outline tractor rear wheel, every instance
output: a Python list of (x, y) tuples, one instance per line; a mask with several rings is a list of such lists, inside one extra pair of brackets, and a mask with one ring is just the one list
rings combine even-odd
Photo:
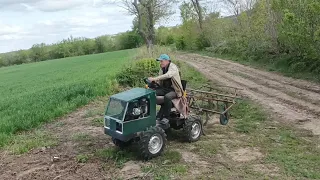
[(188, 119), (185, 120), (185, 125), (184, 123), (183, 129), (185, 136), (186, 140), (189, 142), (194, 142), (199, 140), (203, 131), (202, 121), (201, 121), (200, 117), (196, 116), (189, 116)]
[(139, 142), (138, 142), (142, 158), (146, 160), (148, 160), (158, 156), (162, 153), (166, 145), (166, 140), (167, 142), (165, 131), (161, 128), (157, 126), (153, 127), (152, 127), (141, 133)]

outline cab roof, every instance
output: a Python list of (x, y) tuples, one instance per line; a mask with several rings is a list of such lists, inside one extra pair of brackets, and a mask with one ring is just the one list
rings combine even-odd
[(151, 94), (156, 92), (150, 89), (142, 88), (132, 88), (132, 89), (112, 95), (111, 98), (120, 99), (118, 100), (126, 101), (128, 102), (139, 98), (146, 95)]

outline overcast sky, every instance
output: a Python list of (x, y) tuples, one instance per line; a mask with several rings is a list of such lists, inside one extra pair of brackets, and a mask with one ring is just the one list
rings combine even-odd
[[(92, 38), (100, 35), (109, 34), (115, 34), (119, 32), (123, 32), (131, 29), (133, 16), (129, 16), (127, 12), (116, 4), (106, 4), (102, 2), (108, 0), (0, 0), (0, 53), (16, 50), (29, 48), (36, 43), (54, 43), (71, 36), (78, 37), (80, 36)], [(161, 25), (172, 26), (180, 24), (179, 9), (176, 9), (176, 14), (171, 17), (169, 21), (162, 22)]]

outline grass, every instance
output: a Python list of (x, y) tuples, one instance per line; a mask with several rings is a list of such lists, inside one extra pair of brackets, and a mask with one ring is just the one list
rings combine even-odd
[(100, 149), (95, 152), (95, 156), (99, 157), (101, 160), (109, 163), (113, 163), (113, 165), (119, 168), (122, 168), (124, 164), (130, 160), (134, 159), (134, 153), (130, 151), (122, 150), (117, 149), (119, 148), (114, 147), (112, 148), (104, 149)]
[(153, 179), (161, 180), (166, 179), (171, 179), (171, 177), (173, 177), (182, 176), (186, 174), (189, 168), (183, 161), (182, 158), (181, 154), (177, 151), (169, 147), (159, 158), (153, 159), (150, 161), (152, 164), (143, 165), (142, 170), (145, 173), (151, 174), (153, 175)]
[(102, 118), (95, 118), (91, 121), (91, 125), (94, 126), (99, 127), (103, 127), (104, 125), (104, 119)]
[(317, 146), (318, 141), (317, 137), (311, 135), (307, 132), (290, 127), (290, 126), (272, 121), (270, 117), (267, 116), (265, 112), (258, 108), (260, 106), (250, 101), (243, 101), (231, 111), (235, 120), (234, 130), (238, 133), (246, 134), (250, 137), (246, 141), (247, 145), (258, 147), (266, 153), (264, 160), (265, 163), (276, 163), (282, 170), (282, 175), (287, 176), (316, 179), (320, 178), (320, 150)]
[(80, 132), (75, 134), (72, 136), (72, 138), (73, 140), (79, 142), (83, 142), (92, 140), (92, 138), (89, 134)]
[(91, 55), (67, 58), (7, 67), (0, 68), (0, 86), (1, 90), (0, 107), (0, 147), (11, 142), (13, 134), (21, 131), (28, 130), (37, 127), (42, 124), (74, 110), (78, 107), (86, 104), (90, 101), (98, 96), (103, 96), (112, 92), (113, 87), (116, 82), (112, 80), (114, 76), (123, 65), (127, 63), (134, 54), (136, 50), (127, 50)]
[(76, 161), (79, 163), (85, 163), (89, 160), (89, 156), (84, 154), (80, 154), (76, 156)]
[(14, 137), (11, 143), (7, 147), (6, 145), (6, 150), (13, 154), (19, 155), (25, 153), (34, 148), (43, 147), (51, 147), (57, 145), (57, 140), (55, 136), (51, 134), (49, 134), (44, 130), (40, 129), (36, 129), (36, 130), (29, 132), (24, 132), (19, 134)]

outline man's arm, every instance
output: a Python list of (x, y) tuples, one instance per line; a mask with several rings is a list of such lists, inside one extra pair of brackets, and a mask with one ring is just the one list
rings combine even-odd
[(164, 74), (156, 77), (154, 77), (155, 82), (156, 81), (158, 81), (166, 79), (171, 78), (177, 73), (178, 73), (178, 70), (176, 66), (170, 66), (167, 73)]
[[(154, 80), (157, 84), (161, 85), (161, 80)], [(160, 69), (158, 75), (158, 76), (162, 75), (162, 69)]]

